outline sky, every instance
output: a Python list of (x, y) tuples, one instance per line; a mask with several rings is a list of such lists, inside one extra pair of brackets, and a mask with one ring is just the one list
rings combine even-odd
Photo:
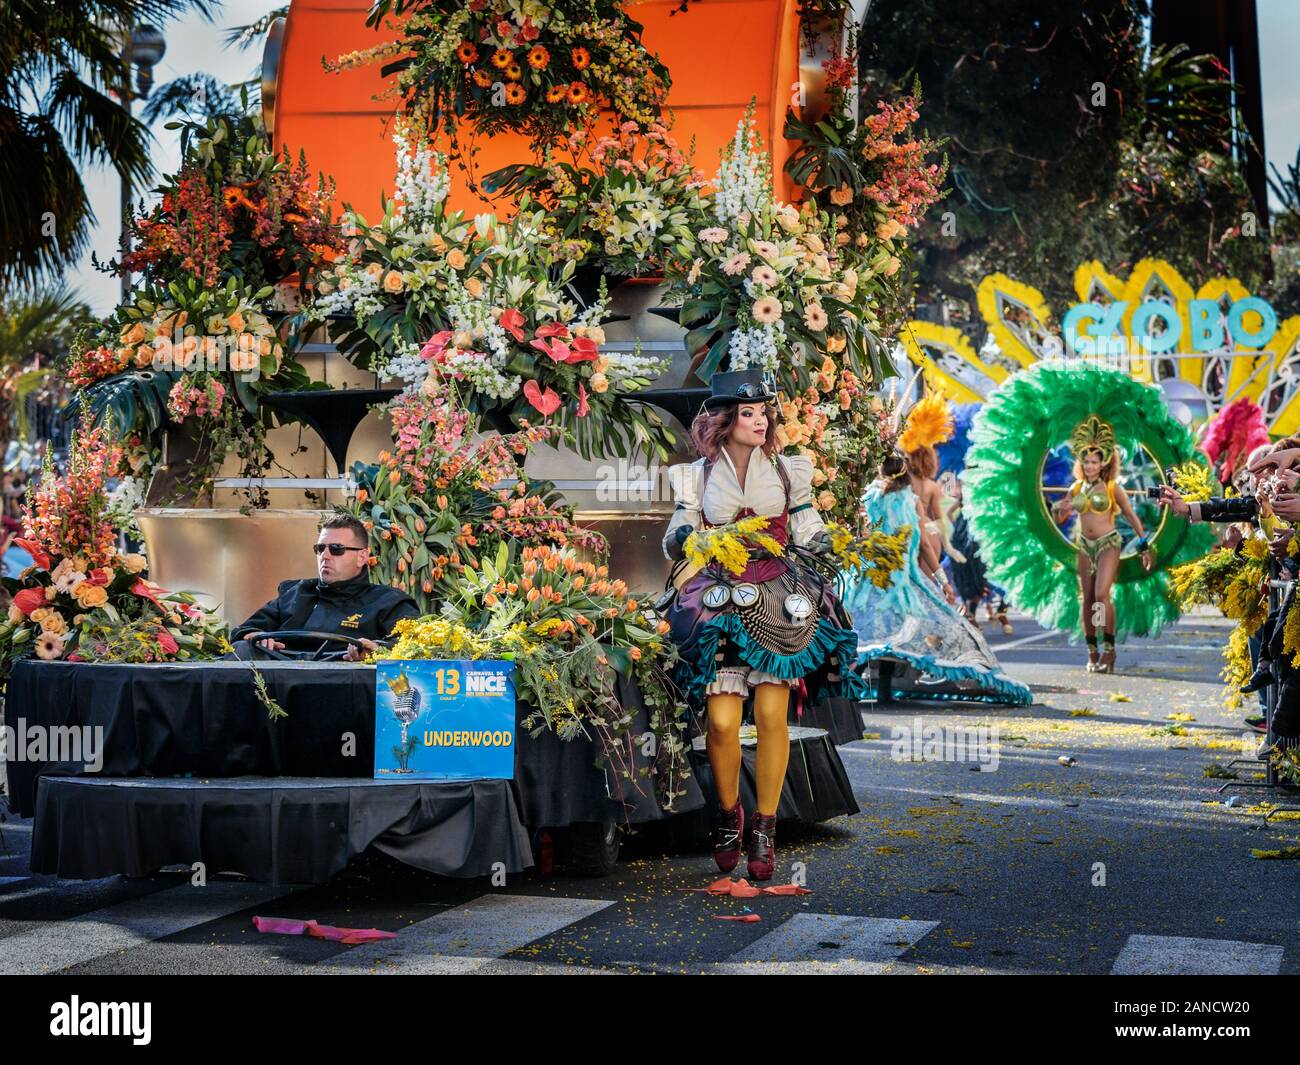
[[(1266, 158), (1282, 172), (1295, 161), (1300, 141), (1300, 65), (1295, 56), (1295, 43), (1300, 40), (1300, 0), (1258, 0)], [(225, 28), (247, 24), (282, 5), (283, 0), (225, 0), (211, 24), (192, 14), (162, 28), (168, 45), (163, 59), (155, 69), (155, 84), (159, 85), (181, 75), (205, 71), (226, 82), (245, 80), (261, 63), (261, 42), (243, 51), (222, 48)], [(113, 171), (93, 170), (84, 175), (97, 221), (91, 245), (102, 261), (115, 255), (120, 232), (120, 185)], [(106, 315), (112, 311), (120, 294), (120, 279), (94, 271), (89, 252), (68, 277), (96, 314)], [(156, 140), (155, 164), (158, 174), (173, 172), (179, 164), (178, 136), (159, 125), (153, 130)]]

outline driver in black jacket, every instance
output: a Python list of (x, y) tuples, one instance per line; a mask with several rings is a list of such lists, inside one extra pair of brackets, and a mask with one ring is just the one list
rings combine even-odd
[[(399, 620), (416, 618), (421, 614), (414, 600), (397, 588), (369, 583), (369, 539), (364, 525), (352, 515), (338, 514), (323, 523), (315, 547), (318, 578), (281, 581), (276, 596), (230, 633), (239, 658), (249, 658), (252, 648), (246, 639), (252, 633), (303, 630), (337, 633), (362, 640), (364, 651), (351, 644), (341, 657), (354, 662), (377, 647), (376, 641), (388, 637)], [(259, 647), (284, 651), (285, 644), (274, 639), (258, 640)], [(337, 651), (327, 657), (340, 658)]]

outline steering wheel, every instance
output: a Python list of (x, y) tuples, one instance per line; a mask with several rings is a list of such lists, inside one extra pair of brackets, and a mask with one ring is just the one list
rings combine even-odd
[[(326, 653), (326, 642), (343, 643), (364, 650), (364, 645), (361, 639), (338, 633), (325, 632), (312, 630), (282, 630), (273, 632), (255, 632), (247, 634), (244, 638), (257, 654), (281, 661), (322, 661), (321, 655)], [(296, 658), (277, 650), (264, 647), (255, 641), (263, 639), (274, 640), (284, 642), (288, 639), (299, 640), (319, 640), (323, 641), (307, 659)]]

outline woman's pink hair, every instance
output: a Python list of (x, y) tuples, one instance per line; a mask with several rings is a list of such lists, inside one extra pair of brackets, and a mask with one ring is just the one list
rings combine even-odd
[[(690, 437), (696, 451), (710, 463), (716, 462), (736, 420), (740, 404), (733, 403), (715, 410), (702, 409), (693, 421), (690, 428)], [(776, 450), (776, 430), (780, 420), (779, 410), (772, 404), (764, 404), (768, 427), (762, 450), (770, 457)]]

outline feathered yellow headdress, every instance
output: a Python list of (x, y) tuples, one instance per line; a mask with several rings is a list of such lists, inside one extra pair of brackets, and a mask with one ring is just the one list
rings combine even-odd
[(951, 438), (955, 430), (954, 422), (947, 402), (937, 393), (931, 392), (916, 403), (907, 415), (906, 426), (898, 439), (899, 448), (908, 453), (924, 447), (944, 442)]
[(1103, 462), (1108, 462), (1115, 451), (1115, 437), (1113, 427), (1094, 414), (1076, 426), (1071, 436), (1070, 443), (1072, 453), (1081, 458), (1086, 451), (1097, 451), (1101, 453)]

